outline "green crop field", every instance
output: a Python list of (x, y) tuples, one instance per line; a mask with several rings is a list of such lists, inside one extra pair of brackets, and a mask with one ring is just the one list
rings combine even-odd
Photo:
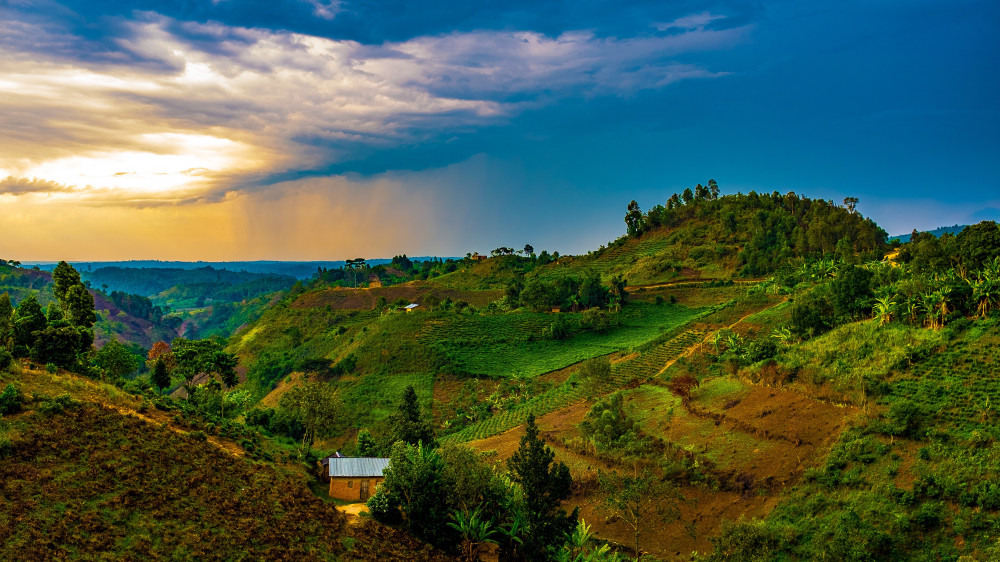
[[(543, 330), (554, 322), (556, 317), (550, 314), (528, 313), (494, 316), (460, 317), (428, 325), (421, 335), (422, 341), (438, 345), (450, 359), (472, 374), (494, 377), (533, 376), (559, 369), (580, 361), (617, 351), (632, 349), (650, 341), (684, 324), (705, 313), (706, 309), (685, 307), (678, 305), (655, 305), (636, 303), (624, 308), (620, 314), (621, 324), (604, 333), (580, 332), (565, 340), (541, 339)], [(571, 326), (578, 323), (580, 315), (566, 313), (565, 317)]]
[[(540, 416), (570, 405), (583, 399), (590, 393), (572, 377), (562, 384), (506, 411), (498, 413), (487, 419), (446, 437), (445, 441), (460, 442), (485, 438), (504, 432), (525, 422), (529, 414)], [(612, 392), (634, 381), (642, 382), (657, 374), (667, 362), (683, 353), (687, 348), (701, 340), (703, 333), (695, 331), (687, 331), (641, 354), (637, 358), (613, 365), (611, 380), (599, 391)]]

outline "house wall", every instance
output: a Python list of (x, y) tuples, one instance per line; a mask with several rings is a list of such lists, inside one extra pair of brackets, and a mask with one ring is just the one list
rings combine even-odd
[(372, 477), (364, 478), (354, 477), (350, 478), (344, 477), (334, 477), (330, 479), (329, 493), (330, 497), (350, 501), (362, 501), (361, 497), (362, 481), (366, 479), (369, 483), (368, 494), (369, 497), (374, 494), (378, 486), (384, 481), (384, 477)]

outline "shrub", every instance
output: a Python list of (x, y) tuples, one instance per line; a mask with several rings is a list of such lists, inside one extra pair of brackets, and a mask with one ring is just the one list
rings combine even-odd
[(54, 363), (47, 363), (45, 367), (46, 371), (51, 374), (55, 374), (58, 370), (58, 366)]
[(0, 416), (8, 415), (19, 411), (23, 400), (23, 397), (18, 387), (11, 383), (4, 390), (0, 395)]
[(60, 413), (69, 408), (73, 408), (79, 406), (80, 402), (74, 399), (66, 392), (51, 399), (42, 402), (39, 408), (40, 412), (45, 415), (52, 415)]
[(12, 365), (13, 361), (13, 357), (10, 352), (3, 348), (0, 348), (0, 371), (6, 370)]

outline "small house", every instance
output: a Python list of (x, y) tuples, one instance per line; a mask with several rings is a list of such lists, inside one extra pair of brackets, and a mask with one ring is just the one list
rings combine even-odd
[(402, 308), (407, 312), (411, 312), (419, 307), (420, 305), (416, 303), (411, 303)]
[(488, 256), (479, 254), (478, 252), (474, 253), (469, 257), (473, 260), (478, 261), (482, 261), (488, 259)]
[(373, 275), (369, 278), (368, 287), (371, 288), (380, 288), (383, 286), (381, 281), (379, 277)]
[(366, 501), (384, 480), (383, 472), (388, 465), (390, 459), (386, 458), (358, 457), (331, 457), (327, 459), (328, 475), (330, 479), (329, 490), (330, 497), (349, 501)]

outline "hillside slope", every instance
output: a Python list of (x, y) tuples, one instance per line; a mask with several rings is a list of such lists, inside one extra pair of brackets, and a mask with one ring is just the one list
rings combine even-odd
[(212, 560), (216, 559), (393, 560), (445, 560), (400, 533), (375, 525), (347, 526), (344, 515), (315, 496), (296, 473), (244, 458), (241, 447), (224, 439), (181, 429), (171, 419), (124, 392), (65, 372), (55, 374), (15, 367), (21, 373), (0, 373), (0, 385), (17, 384), (28, 398), (23, 411), (0, 419), (0, 547), (0, 558), (34, 560), (106, 557), (125, 560), (159, 558)]

